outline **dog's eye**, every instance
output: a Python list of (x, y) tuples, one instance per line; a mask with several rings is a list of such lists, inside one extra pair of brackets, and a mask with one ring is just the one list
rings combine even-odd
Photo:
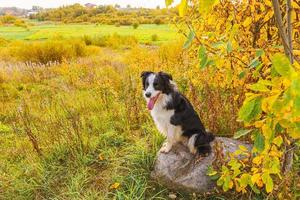
[(156, 83), (155, 81), (153, 84), (154, 87), (157, 87), (158, 85), (157, 81)]

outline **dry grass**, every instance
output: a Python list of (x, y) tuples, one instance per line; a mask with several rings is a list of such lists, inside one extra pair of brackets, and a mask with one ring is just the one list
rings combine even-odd
[[(170, 191), (154, 182), (150, 178), (150, 173), (156, 153), (163, 140), (162, 136), (158, 133), (145, 107), (145, 103), (141, 95), (140, 73), (145, 70), (166, 71), (172, 74), (182, 92), (190, 99), (206, 125), (218, 135), (232, 135), (239, 125), (236, 121), (236, 111), (241, 104), (241, 99), (234, 99), (231, 94), (239, 95), (239, 90), (229, 90), (221, 87), (217, 87), (209, 82), (207, 77), (215, 76), (213, 70), (201, 71), (190, 61), (189, 55), (181, 49), (182, 42), (163, 45), (159, 48), (141, 48), (137, 46), (127, 51), (115, 49), (103, 48), (94, 55), (66, 61), (44, 64), (39, 64), (16, 62), (12, 60), (1, 63), (0, 74), (0, 149), (1, 153), (0, 174), (0, 199), (166, 199)], [(221, 198), (226, 199), (226, 194), (215, 194), (208, 196), (202, 195), (198, 198)], [(178, 194), (181, 199), (194, 198), (189, 194)], [(119, 187), (115, 189), (110, 188), (115, 183), (120, 183)]]

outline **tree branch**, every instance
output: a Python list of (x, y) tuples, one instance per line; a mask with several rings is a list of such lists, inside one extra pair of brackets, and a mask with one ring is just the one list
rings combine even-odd
[(291, 16), (293, 8), (292, 9), (291, 1), (293, 0), (287, 0), (286, 11), (287, 9), (287, 35), (289, 48), (290, 52), (289, 51), (290, 58), (290, 62), (293, 63), (294, 59), (293, 53), (292, 38), (292, 21)]
[(282, 19), (282, 16), (280, 8), (279, 1), (277, 0), (272, 0), (272, 2), (274, 10), (275, 18), (279, 32), (284, 48), (285, 55), (289, 57), (290, 61), (291, 61), (291, 55), (292, 53), (289, 47), (288, 42), (287, 34), (286, 34)]

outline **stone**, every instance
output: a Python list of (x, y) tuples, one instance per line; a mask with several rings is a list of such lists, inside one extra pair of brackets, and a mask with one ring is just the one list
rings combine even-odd
[(191, 154), (188, 149), (185, 145), (179, 143), (173, 146), (170, 152), (166, 153), (158, 152), (157, 156), (151, 176), (154, 179), (159, 183), (165, 186), (170, 189), (178, 191), (193, 192), (199, 193), (212, 191), (216, 186), (216, 182), (211, 179), (207, 174), (208, 167), (212, 165), (214, 161), (217, 157), (216, 155), (218, 151), (215, 149), (219, 149), (219, 153), (221, 153), (224, 157), (230, 152), (235, 152), (239, 147), (241, 145), (245, 146), (248, 150), (251, 150), (251, 145), (245, 143), (240, 141), (228, 138), (222, 137), (216, 137), (216, 139), (211, 143), (213, 151), (207, 157), (203, 157), (199, 161), (199, 156)]

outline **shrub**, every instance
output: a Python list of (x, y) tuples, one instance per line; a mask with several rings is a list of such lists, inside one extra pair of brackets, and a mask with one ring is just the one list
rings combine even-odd
[(155, 18), (154, 20), (154, 24), (158, 25), (162, 24), (162, 20), (159, 18)]
[(93, 41), (92, 42), (92, 38), (88, 35), (84, 35), (82, 38), (82, 39), (85, 43), (87, 45), (91, 45)]
[(61, 62), (65, 59), (71, 59), (69, 58), (84, 56), (86, 51), (85, 47), (86, 47), (85, 43), (81, 41), (57, 40), (48, 40), (50, 41), (40, 42), (35, 42), (25, 43), (25, 42), (18, 46), (16, 51), (13, 53), (19, 60), (24, 61), (30, 61), (35, 63), (39, 63), (46, 64), (50, 62)]
[(153, 42), (158, 41), (158, 35), (157, 34), (153, 34), (151, 37), (151, 39)]
[(10, 42), (4, 38), (1, 38), (0, 36), (0, 46), (5, 46)]
[(134, 29), (137, 29), (139, 25), (136, 21), (135, 23), (132, 24), (134, 25), (132, 25)]
[(109, 47), (118, 48), (121, 46), (133, 46), (137, 44), (138, 42), (138, 40), (133, 36), (122, 36), (116, 33), (112, 35), (100, 36), (89, 37), (91, 36), (85, 36), (82, 38), (86, 45), (93, 45), (101, 47)]
[(116, 23), (115, 24), (116, 27), (120, 27), (122, 25), (118, 22)]
[(14, 16), (10, 15), (3, 15), (5, 16), (0, 16), (0, 22), (3, 24), (12, 24), (18, 19)]
[(18, 27), (27, 28), (27, 26), (25, 22), (23, 20), (17, 19), (16, 21), (15, 19), (14, 26)]

